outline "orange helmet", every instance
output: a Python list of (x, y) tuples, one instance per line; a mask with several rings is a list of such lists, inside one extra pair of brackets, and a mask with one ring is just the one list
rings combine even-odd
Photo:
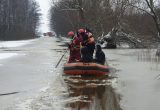
[(67, 36), (70, 37), (74, 36), (74, 32), (73, 31), (69, 31), (71, 32), (68, 32)]
[(85, 30), (83, 29), (79, 29), (78, 32), (80, 34), (85, 32)]

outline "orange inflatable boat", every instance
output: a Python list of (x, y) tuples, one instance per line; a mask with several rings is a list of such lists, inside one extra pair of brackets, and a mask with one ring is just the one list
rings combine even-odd
[(107, 66), (95, 63), (89, 63), (78, 62), (74, 63), (70, 63), (64, 64), (64, 72), (65, 74), (74, 75), (105, 75), (109, 73), (109, 67)]

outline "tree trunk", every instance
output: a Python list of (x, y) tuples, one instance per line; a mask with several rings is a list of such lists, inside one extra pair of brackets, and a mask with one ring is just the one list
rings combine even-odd
[(160, 41), (160, 39), (158, 35), (160, 33), (160, 20), (154, 9), (155, 5), (154, 7), (154, 3), (153, 0), (148, 0), (150, 1), (146, 0), (145, 0), (152, 14), (151, 15), (155, 23), (156, 29), (157, 27), (158, 34), (157, 33), (157, 37)]

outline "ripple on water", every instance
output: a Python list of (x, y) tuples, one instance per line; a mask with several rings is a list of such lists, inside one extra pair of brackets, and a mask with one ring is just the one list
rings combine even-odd
[[(120, 98), (119, 94), (116, 93), (114, 87), (113, 89), (113, 85), (116, 85), (116, 78), (112, 77), (104, 76), (86, 76), (88, 77), (82, 76), (73, 76), (63, 75), (59, 72), (61, 71), (55, 71), (58, 72), (54, 75), (52, 83), (49, 88), (48, 88), (41, 92), (41, 94), (35, 98), (28, 101), (23, 104), (21, 104), (21, 108), (25, 108), (28, 110), (77, 110), (120, 110)], [(26, 105), (27, 105), (31, 106), (27, 108)]]

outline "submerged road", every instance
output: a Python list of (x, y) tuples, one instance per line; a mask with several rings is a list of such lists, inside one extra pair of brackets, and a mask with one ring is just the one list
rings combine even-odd
[(15, 53), (19, 55), (17, 55), (8, 59), (1, 59), (0, 62), (1, 66), (0, 67), (0, 110), (6, 109), (10, 110), (15, 108), (9, 108), (15, 105), (15, 103), (21, 102), (22, 101), (27, 97), (32, 97), (39, 93), (43, 87), (45, 89), (49, 84), (49, 80), (52, 80), (53, 72), (55, 70), (53, 70), (60, 57), (62, 56), (62, 52), (58, 52), (53, 49), (58, 49), (62, 48), (56, 43), (55, 39), (47, 37), (46, 38), (42, 38), (35, 40), (30, 44), (26, 45), (22, 47), (6, 48), (0, 50), (0, 53)]
[(16, 48), (12, 48), (8, 50), (0, 50), (0, 52), (7, 52), (18, 53), (19, 55), (15, 57), (8, 59), (4, 60), (0, 60), (1, 65), (0, 68), (0, 110), (159, 110), (160, 89), (160, 58), (155, 56), (155, 50), (145, 49), (133, 50), (126, 49), (104, 50), (106, 56), (107, 62), (110, 67), (110, 76), (93, 77), (75, 76), (68, 76), (63, 74), (63, 65), (66, 61), (67, 53), (63, 58), (61, 63), (55, 68), (56, 65), (63, 54), (65, 50), (62, 49), (62, 43), (57, 42), (52, 38), (40, 38), (28, 45), (22, 47)]

